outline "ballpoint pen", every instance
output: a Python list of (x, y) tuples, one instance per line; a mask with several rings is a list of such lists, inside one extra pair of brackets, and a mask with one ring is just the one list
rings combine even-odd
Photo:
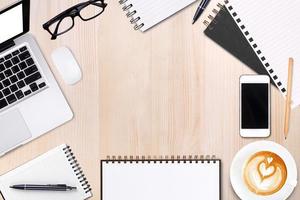
[(51, 184), (46, 185), (42, 185), (26, 184), (20, 184), (16, 185), (10, 186), (10, 188), (20, 190), (29, 190), (46, 191), (67, 191), (76, 190), (76, 187), (68, 186), (65, 184), (55, 184), (51, 185)]
[(210, 0), (202, 0), (199, 6), (198, 7), (196, 12), (193, 18), (193, 23), (191, 24), (194, 24), (199, 18), (207, 6), (209, 4)]

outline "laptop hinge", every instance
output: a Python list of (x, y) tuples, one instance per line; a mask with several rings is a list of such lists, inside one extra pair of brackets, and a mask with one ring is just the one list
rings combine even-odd
[(16, 43), (12, 40), (8, 40), (10, 41), (7, 41), (1, 44), (0, 47), (0, 53), (14, 46), (15, 44)]

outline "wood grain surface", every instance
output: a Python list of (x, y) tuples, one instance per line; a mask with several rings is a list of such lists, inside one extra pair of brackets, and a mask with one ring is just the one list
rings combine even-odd
[[(100, 160), (109, 155), (215, 155), (223, 161), (222, 189), (223, 199), (228, 200), (238, 199), (231, 186), (229, 178), (229, 170), (232, 159), (238, 150), (245, 145), (258, 139), (244, 139), (239, 136), (239, 77), (243, 74), (252, 74), (252, 71), (209, 39), (202, 34), (205, 27), (202, 22), (216, 5), (217, 1), (213, 0), (197, 24), (192, 26), (192, 17), (198, 5), (194, 4), (149, 31), (145, 33), (134, 31), (121, 10), (117, 0), (111, 0), (104, 14), (92, 21), (83, 22), (77, 17), (74, 29), (54, 41), (50, 41), (50, 35), (42, 29), (42, 24), (57, 14), (80, 1), (76, 0), (31, 0), (31, 32), (36, 38), (75, 115), (73, 120), (36, 140), (0, 158), (0, 175), (63, 143), (69, 144), (73, 149), (93, 189), (93, 200), (100, 200)], [(266, 139), (283, 145), (288, 149), (300, 166), (300, 152), (299, 148), (300, 138), (300, 108), (292, 110), (289, 138), (286, 142), (283, 135), (284, 119), (284, 99), (277, 89), (272, 87), (272, 136)], [(66, 85), (51, 61), (51, 51), (62, 46), (67, 46), (72, 50), (83, 70), (83, 80), (75, 86)], [(300, 199), (300, 189), (298, 186), (290, 199), (295, 200)], [(0, 7), (7, 5), (12, 0), (1, 0)]]

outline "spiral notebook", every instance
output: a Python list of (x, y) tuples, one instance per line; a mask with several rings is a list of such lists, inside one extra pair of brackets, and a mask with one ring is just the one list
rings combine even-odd
[(165, 0), (161, 1), (155, 0), (119, 0), (119, 2), (122, 6), (122, 10), (126, 12), (126, 16), (130, 19), (131, 24), (133, 24), (135, 30), (145, 31), (149, 29), (155, 25), (166, 19), (172, 15), (186, 7), (197, 0)]
[[(267, 0), (254, 1), (240, 0), (232, 0), (230, 1), (225, 1), (225, 5), (228, 10), (251, 47), (260, 60), (264, 67), (272, 78), (283, 95), (286, 96), (287, 89), (288, 69), (288, 58), (293, 56), (295, 62), (292, 93), (293, 107), (300, 105), (300, 69), (299, 65), (300, 61), (300, 49), (298, 45), (300, 42), (300, 24), (298, 20), (300, 17), (299, 9), (300, 5), (300, 1), (291, 0), (279, 1), (275, 1), (271, 3)], [(275, 15), (274, 11), (278, 11)]]
[(122, 199), (126, 200), (130, 199), (131, 200), (181, 200), (185, 199), (192, 200), (197, 200), (201, 199), (210, 200), (221, 200), (221, 194), (220, 180), (221, 174), (221, 161), (216, 159), (200, 159), (196, 158), (182, 159), (153, 159), (149, 158), (135, 159), (110, 159), (101, 161), (101, 178), (102, 182), (101, 195), (101, 200), (118, 200)]
[[(204, 32), (206, 36), (211, 39), (230, 53), (258, 74), (269, 75), (263, 64), (262, 64), (250, 45), (247, 40), (242, 33), (229, 12), (226, 7), (219, 2), (204, 21), (204, 23), (207, 27)], [(272, 79), (270, 80), (274, 86), (276, 85)]]
[[(62, 145), (54, 149), (21, 166), (5, 174), (0, 177), (0, 190), (2, 195), (5, 200), (76, 200), (83, 200), (92, 196), (90, 187), (70, 147), (66, 145)], [(77, 187), (77, 190), (68, 192), (56, 192), (34, 191), (29, 191), (15, 190), (10, 188), (11, 185), (20, 184), (59, 184), (59, 183)]]

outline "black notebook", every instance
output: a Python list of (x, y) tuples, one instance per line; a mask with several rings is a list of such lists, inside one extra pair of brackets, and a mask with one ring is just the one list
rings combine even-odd
[[(204, 30), (205, 35), (211, 39), (230, 53), (257, 73), (260, 74), (269, 75), (265, 68), (245, 37), (237, 25), (225, 6), (218, 3), (218, 9), (220, 10), (214, 9), (213, 14), (208, 16), (209, 20), (205, 20), (204, 23), (207, 27), (205, 31)], [(271, 82), (275, 85), (273, 81)]]

